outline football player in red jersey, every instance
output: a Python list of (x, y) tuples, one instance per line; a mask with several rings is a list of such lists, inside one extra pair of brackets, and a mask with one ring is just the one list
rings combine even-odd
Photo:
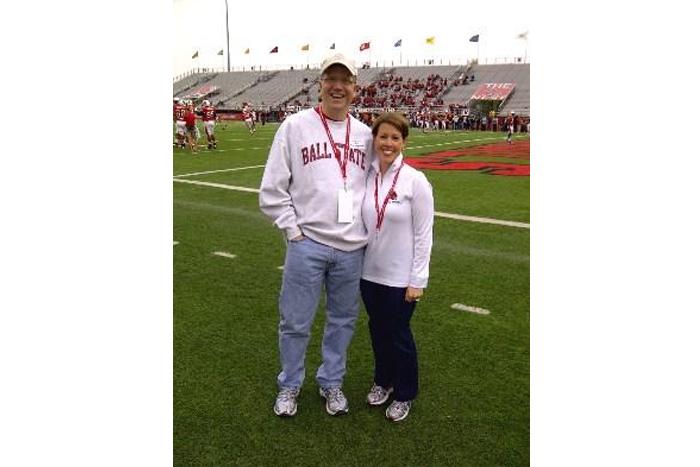
[(208, 149), (216, 149), (217, 143), (214, 133), (216, 118), (216, 113), (215, 109), (211, 104), (209, 100), (204, 100), (201, 107), (202, 117), (207, 138), (208, 145)]
[(253, 110), (251, 105), (248, 103), (244, 104), (243, 111), (243, 118), (247, 127), (252, 135), (256, 130), (255, 125), (255, 113)]
[(173, 99), (173, 119), (175, 123), (176, 129), (176, 133), (177, 147), (185, 148), (185, 139), (186, 127), (184, 118), (186, 111), (186, 107), (181, 102), (179, 98), (175, 97)]
[(512, 144), (512, 137), (514, 132), (514, 128), (516, 123), (516, 118), (517, 118), (514, 111), (510, 111), (510, 116), (506, 118), (506, 123), (508, 130), (508, 134), (506, 139), (509, 144)]
[(184, 117), (186, 127), (187, 141), (190, 148), (193, 153), (197, 153), (197, 142), (198, 138), (196, 122), (196, 116), (194, 110), (194, 105), (190, 102), (188, 102), (187, 110)]

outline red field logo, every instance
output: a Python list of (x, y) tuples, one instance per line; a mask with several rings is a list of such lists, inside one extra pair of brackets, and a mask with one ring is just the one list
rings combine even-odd
[[(505, 142), (439, 152), (419, 157), (406, 158), (406, 162), (416, 169), (445, 170), (473, 170), (492, 175), (513, 176), (530, 176), (530, 170), (529, 162), (530, 156), (530, 144), (529, 139), (508, 144)], [(503, 161), (483, 161), (463, 160), (468, 158), (503, 159)], [(527, 164), (508, 162), (513, 159), (529, 161)]]

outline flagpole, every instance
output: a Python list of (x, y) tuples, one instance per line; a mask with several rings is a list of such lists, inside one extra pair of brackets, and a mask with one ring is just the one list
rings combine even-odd
[(229, 36), (229, 30), (228, 9), (228, 2), (229, 1), (225, 0), (226, 10), (226, 24), (227, 56), (227, 69), (229, 73), (231, 71), (230, 64), (230, 57)]
[(526, 35), (525, 41), (526, 45), (525, 50), (525, 56), (524, 60), (526, 64), (527, 62), (527, 57), (528, 41), (529, 40), (527, 36)]

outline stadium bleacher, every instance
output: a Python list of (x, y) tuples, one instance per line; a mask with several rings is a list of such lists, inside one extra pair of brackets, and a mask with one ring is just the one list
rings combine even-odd
[[(511, 110), (520, 115), (530, 115), (530, 64), (477, 65), (470, 66), (458, 65), (423, 66), (383, 68), (364, 68), (358, 70), (358, 84), (362, 89), (392, 77), (401, 77), (403, 83), (409, 80), (432, 85), (437, 74), (441, 81), (438, 94), (428, 96), (425, 88), (415, 89), (412, 96), (416, 106), (420, 106), (422, 102), (433, 107), (465, 106), (476, 89), (483, 83), (515, 83), (515, 89), (508, 99), (500, 106), (499, 115), (507, 115)], [(302, 70), (248, 71), (194, 74), (172, 84), (174, 95), (184, 94), (197, 86), (213, 85), (218, 87), (218, 93), (210, 99), (220, 108), (239, 109), (246, 101), (259, 108), (276, 109), (289, 105), (312, 106), (318, 104), (318, 69), (303, 69)], [(381, 96), (391, 95), (390, 91), (382, 89)], [(474, 82), (467, 79), (474, 74)]]
[(201, 73), (188, 76), (183, 79), (173, 83), (173, 96), (179, 97), (180, 95), (185, 94), (187, 90), (191, 89), (197, 86), (205, 84), (212, 80), (217, 74), (215, 73)]
[(473, 65), (466, 74), (475, 76), (475, 80), (464, 85), (454, 86), (442, 96), (446, 104), (463, 103), (469, 99), (474, 91), (483, 83), (515, 83), (515, 89), (513, 93), (500, 109), (499, 115), (506, 115), (513, 111), (520, 115), (530, 115), (530, 64), (500, 64), (498, 65)]

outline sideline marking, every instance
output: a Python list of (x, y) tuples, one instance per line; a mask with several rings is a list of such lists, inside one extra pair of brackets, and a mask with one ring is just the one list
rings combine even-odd
[[(430, 148), (431, 147), (442, 146), (461, 143), (479, 142), (488, 141), (506, 141), (505, 137), (491, 137), (489, 138), (482, 138), (463, 140), (448, 141), (440, 143), (422, 145), (418, 146), (407, 146), (406, 151), (414, 149)], [(522, 137), (517, 139), (523, 139)]]
[(456, 303), (451, 305), (451, 308), (457, 310), (462, 311), (466, 311), (478, 314), (486, 315), (490, 314), (490, 311), (485, 309), (471, 306), (468, 306), (460, 303)]
[(175, 246), (179, 244), (179, 242), (177, 241), (173, 241), (173, 246)]
[(280, 266), (276, 269), (280, 270), (284, 270), (284, 266), (282, 266), (284, 265)]
[(253, 193), (259, 193), (260, 190), (246, 187), (233, 186), (229, 185), (208, 182), (204, 182), (191, 180), (177, 179), (173, 179), (174, 182), (186, 183), (196, 185), (210, 187), (227, 189), (237, 191), (241, 191)]
[[(456, 220), (476, 222), (490, 224), (529, 229), (530, 225), (526, 223), (488, 218), (438, 212), (437, 211), (433, 214), (437, 217), (447, 218)], [(220, 188), (236, 191), (240, 191), (254, 193), (260, 193), (259, 189), (207, 182), (179, 179), (173, 178), (174, 182), (186, 183), (196, 185), (209, 187)]]
[(508, 226), (529, 229), (530, 225), (526, 223), (488, 218), (486, 218), (447, 213), (439, 212), (434, 212), (435, 216), (440, 217), (458, 220), (475, 222)]
[(226, 252), (216, 251), (217, 252), (212, 252), (213, 255), (222, 256), (220, 257), (232, 258), (230, 259), (236, 258), (236, 256), (235, 254), (231, 254)]
[(235, 168), (216, 170), (199, 172), (183, 174), (178, 175), (174, 175), (174, 177), (184, 177), (200, 175), (223, 172), (234, 171), (246, 170), (256, 168), (264, 168), (266, 165), (257, 165), (255, 166), (241, 167)]

